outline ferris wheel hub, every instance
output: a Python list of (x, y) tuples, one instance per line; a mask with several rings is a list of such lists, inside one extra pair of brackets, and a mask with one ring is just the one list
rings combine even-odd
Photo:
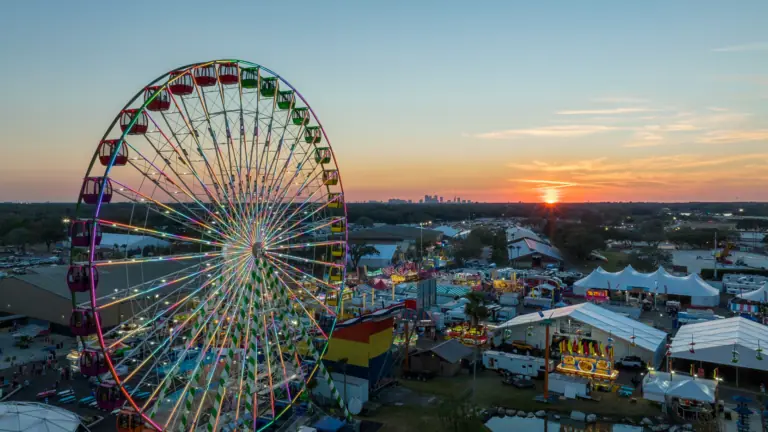
[(265, 252), (264, 242), (259, 241), (259, 242), (254, 243), (252, 247), (252, 253), (255, 258), (262, 258)]

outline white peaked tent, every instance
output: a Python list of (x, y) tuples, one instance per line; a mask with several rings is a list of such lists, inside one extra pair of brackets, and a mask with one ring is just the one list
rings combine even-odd
[(655, 293), (691, 297), (691, 306), (706, 307), (718, 306), (720, 299), (720, 291), (703, 281), (696, 273), (683, 277), (671, 275), (662, 266), (652, 273), (640, 273), (629, 265), (620, 272), (608, 272), (599, 267), (584, 278), (574, 283), (574, 295), (585, 296), (587, 289), (607, 289), (613, 291), (640, 288), (649, 293)]
[(643, 380), (643, 397), (648, 400), (659, 402), (667, 402), (668, 399), (677, 398), (708, 403), (715, 403), (715, 397), (716, 381), (712, 380), (694, 378), (687, 376), (675, 375), (674, 379), (670, 379), (670, 374), (665, 372), (653, 372), (646, 375)]
[(752, 291), (740, 294), (735, 296), (735, 299), (743, 300), (752, 302), (757, 303), (768, 304), (768, 283), (764, 283), (759, 289)]
[(61, 408), (40, 403), (28, 402), (4, 402), (0, 404), (0, 432), (73, 432), (77, 430), (81, 422), (79, 417), (74, 413)]

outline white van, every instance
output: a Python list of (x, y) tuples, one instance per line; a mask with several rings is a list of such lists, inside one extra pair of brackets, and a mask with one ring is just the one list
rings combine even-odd
[[(544, 376), (545, 370), (545, 360), (542, 358), (508, 353), (490, 350), (483, 353), (483, 364), (486, 368), (515, 375), (522, 375), (536, 378)], [(554, 371), (555, 367), (554, 361), (550, 360), (549, 365), (549, 372)]]

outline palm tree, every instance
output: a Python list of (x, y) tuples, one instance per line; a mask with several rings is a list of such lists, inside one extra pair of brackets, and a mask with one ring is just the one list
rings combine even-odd
[[(465, 305), (464, 312), (470, 319), (472, 327), (476, 327), (479, 323), (481, 321), (488, 318), (488, 309), (486, 305), (486, 298), (484, 293), (480, 292), (470, 291), (464, 297), (470, 302)], [(473, 364), (473, 398), (475, 397), (476, 383), (476, 373), (478, 357), (480, 346), (476, 344), (476, 347)]]

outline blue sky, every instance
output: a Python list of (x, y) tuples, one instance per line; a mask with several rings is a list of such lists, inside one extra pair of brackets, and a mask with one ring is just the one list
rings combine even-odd
[(345, 187), (351, 199), (414, 198), (429, 193), (488, 201), (532, 201), (548, 193), (562, 200), (686, 200), (768, 199), (768, 188), (760, 186), (768, 179), (768, 29), (768, 1), (717, 2), (687, 1), (490, 2), (422, 1), (162, 2), (28, 1), (6, 5), (0, 18), (0, 54), (5, 60), (0, 75), (0, 200), (73, 200), (96, 143), (120, 107), (149, 81), (178, 65), (217, 58), (240, 58), (263, 64), (284, 76), (306, 96), (323, 121), (339, 159)]

